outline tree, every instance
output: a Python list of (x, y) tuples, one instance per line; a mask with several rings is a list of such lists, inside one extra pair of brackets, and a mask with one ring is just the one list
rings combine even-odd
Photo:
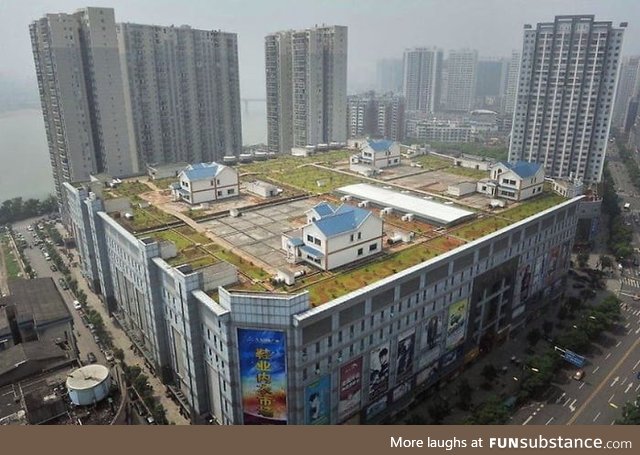
[(459, 409), (464, 410), (468, 410), (472, 404), (472, 400), (473, 390), (466, 378), (462, 378), (459, 382), (457, 387), (458, 401), (457, 405)]
[(600, 261), (600, 265), (602, 270), (606, 269), (610, 269), (612, 268), (614, 263), (610, 256), (605, 255), (601, 255), (599, 259)]
[(491, 382), (497, 377), (498, 373), (498, 371), (493, 364), (488, 364), (483, 367), (481, 374), (483, 377), (487, 382)]
[(629, 402), (624, 405), (622, 412), (622, 417), (614, 422), (618, 425), (640, 425), (640, 395), (637, 400), (633, 403)]
[(551, 321), (547, 320), (545, 320), (542, 326), (544, 334), (548, 337), (551, 333), (553, 329), (553, 324)]
[(113, 351), (114, 358), (118, 360), (121, 364), (124, 360), (124, 356), (125, 357), (124, 351), (120, 348), (115, 348)]
[(477, 425), (491, 425), (489, 424), (497, 425), (504, 424), (509, 419), (509, 413), (507, 407), (500, 401), (498, 397), (492, 396), (490, 399), (476, 407), (473, 412), (467, 423)]
[(527, 341), (530, 347), (532, 348), (538, 343), (542, 336), (541, 332), (537, 328), (533, 328), (535, 329), (530, 330), (527, 335)]
[(432, 420), (432, 424), (436, 424), (437, 425), (441, 424), (445, 417), (446, 417), (450, 414), (451, 410), (450, 406), (448, 402), (437, 396), (432, 403), (428, 407), (428, 411), (430, 416)]
[(577, 261), (580, 268), (584, 268), (587, 266), (589, 258), (589, 254), (588, 253), (583, 251), (583, 252), (578, 253), (577, 257)]

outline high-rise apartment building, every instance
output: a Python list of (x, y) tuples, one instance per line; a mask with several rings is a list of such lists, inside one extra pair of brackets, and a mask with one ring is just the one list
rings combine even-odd
[(303, 30), (278, 32), (268, 35), (265, 39), (266, 87), (267, 99), (268, 147), (271, 152), (289, 153), (291, 148), (345, 141), (347, 136), (346, 125), (347, 96), (346, 92), (347, 70), (347, 26), (322, 26)]
[(621, 64), (620, 74), (615, 103), (612, 124), (618, 128), (624, 128), (627, 123), (629, 108), (633, 101), (640, 93), (640, 56), (633, 56), (624, 58)]
[(614, 28), (611, 22), (595, 20), (593, 15), (556, 16), (554, 22), (538, 24), (535, 29), (525, 24), (524, 39), (516, 105), (512, 129), (509, 157), (510, 161), (524, 160), (544, 163), (546, 176), (562, 178), (579, 178), (588, 183), (600, 181), (603, 169), (615, 95), (625, 22), (618, 28)]
[(505, 83), (505, 91), (503, 99), (501, 112), (507, 117), (512, 117), (515, 109), (515, 102), (517, 93), (520, 64), (520, 52), (514, 50), (509, 61)]
[(406, 102), (406, 109), (409, 111), (419, 111), (425, 113), (434, 113), (440, 106), (440, 99), (442, 87), (442, 78), (443, 54), (442, 50), (434, 48), (416, 48), (412, 49), (407, 49), (404, 54), (404, 76), (403, 89)]
[(242, 146), (237, 40), (236, 34), (218, 31), (193, 29), (188, 26), (173, 27), (120, 23), (116, 27), (124, 85), (127, 96), (125, 105), (130, 119), (132, 134), (141, 165), (180, 162), (197, 162), (220, 161), (226, 155), (236, 155), (241, 152)]
[(391, 58), (378, 60), (376, 66), (376, 90), (382, 93), (392, 92), (399, 93), (402, 91), (403, 83), (403, 63), (402, 59), (393, 59)]
[(88, 181), (90, 174), (105, 173), (119, 177), (136, 174), (139, 170), (135, 151), (130, 142), (125, 106), (125, 101), (115, 29), (114, 10), (109, 8), (83, 8), (72, 14), (49, 14), (29, 25), (35, 65), (56, 192), (59, 202), (63, 202), (62, 182)]
[(446, 61), (446, 94), (444, 98), (444, 108), (449, 111), (468, 111), (472, 109), (475, 97), (476, 75), (478, 59), (478, 51), (469, 49), (463, 49), (459, 50), (451, 50)]
[(390, 139), (396, 141), (404, 140), (404, 122), (405, 102), (403, 97), (392, 93), (378, 95), (373, 91), (357, 95), (348, 96), (347, 121), (348, 138), (355, 138), (369, 137)]

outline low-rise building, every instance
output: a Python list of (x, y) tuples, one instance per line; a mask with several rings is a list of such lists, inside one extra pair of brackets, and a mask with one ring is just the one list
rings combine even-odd
[(192, 204), (197, 204), (219, 200), (238, 196), (240, 193), (240, 188), (238, 176), (236, 169), (213, 162), (211, 163), (202, 163), (190, 165), (178, 174), (178, 179), (179, 187), (172, 187), (172, 191), (176, 199), (180, 199)]
[(462, 143), (471, 142), (473, 135), (473, 128), (469, 125), (446, 120), (430, 120), (415, 123), (415, 136), (410, 136), (409, 131), (406, 136), (423, 141), (444, 142), (458, 142)]
[(544, 186), (544, 168), (540, 164), (531, 162), (519, 161), (515, 163), (499, 162), (492, 166), (489, 179), (483, 179), (477, 182), (477, 191), (493, 197), (498, 197), (516, 201), (525, 200), (534, 196), (541, 194)]
[(360, 149), (359, 153), (351, 157), (350, 164), (358, 166), (366, 166), (372, 169), (380, 169), (400, 165), (401, 159), (400, 147), (398, 143), (390, 140), (373, 140), (369, 139), (361, 143)]
[(325, 270), (331, 270), (365, 258), (378, 253), (382, 251), (383, 221), (368, 210), (344, 204), (336, 207), (328, 203), (320, 203), (307, 213), (308, 224), (293, 235), (283, 235), (283, 247), (293, 262), (305, 261)]
[(259, 196), (263, 198), (269, 198), (278, 196), (283, 190), (274, 185), (270, 183), (264, 181), (256, 180), (257, 181), (250, 182), (245, 185), (245, 189), (249, 192)]

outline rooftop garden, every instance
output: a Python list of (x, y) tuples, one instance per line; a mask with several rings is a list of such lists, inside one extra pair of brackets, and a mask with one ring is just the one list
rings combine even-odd
[(447, 159), (432, 155), (420, 155), (411, 160), (422, 165), (423, 169), (432, 171), (444, 169), (452, 166), (452, 161)]
[(447, 173), (461, 176), (470, 178), (476, 180), (478, 180), (489, 177), (489, 172), (476, 169), (465, 168), (460, 166), (452, 166), (444, 170)]
[(524, 202), (517, 206), (510, 209), (506, 210), (499, 215), (502, 217), (507, 218), (513, 221), (519, 221), (548, 209), (567, 200), (563, 197), (551, 192), (546, 192), (538, 196)]
[(465, 242), (451, 237), (442, 236), (432, 240), (408, 247), (400, 251), (382, 256), (375, 260), (319, 281), (307, 287), (312, 305), (317, 306), (408, 268), (430, 259), (459, 246)]
[(251, 262), (246, 260), (230, 251), (224, 249), (218, 245), (214, 244), (211, 244), (204, 248), (217, 258), (223, 260), (236, 266), (241, 273), (250, 278), (257, 281), (269, 278), (269, 274), (265, 271)]
[(114, 188), (108, 189), (105, 193), (109, 194), (113, 197), (136, 197), (143, 193), (153, 191), (150, 187), (146, 185), (146, 184), (136, 180), (137, 181), (126, 181), (119, 184)]
[(132, 211), (133, 219), (130, 220), (122, 217), (118, 220), (124, 227), (135, 233), (136, 232), (162, 227), (179, 220), (154, 206), (150, 206), (143, 208), (133, 204)]
[(453, 231), (452, 234), (466, 240), (471, 241), (492, 233), (509, 225), (513, 222), (502, 218), (498, 218), (491, 215), (485, 216), (475, 220)]

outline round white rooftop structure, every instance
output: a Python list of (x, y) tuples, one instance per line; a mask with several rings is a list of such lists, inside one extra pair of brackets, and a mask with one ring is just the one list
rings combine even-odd
[(81, 367), (75, 370), (67, 376), (66, 384), (70, 399), (75, 405), (86, 405), (93, 404), (105, 398), (109, 393), (111, 382), (109, 369), (102, 365), (94, 364)]

